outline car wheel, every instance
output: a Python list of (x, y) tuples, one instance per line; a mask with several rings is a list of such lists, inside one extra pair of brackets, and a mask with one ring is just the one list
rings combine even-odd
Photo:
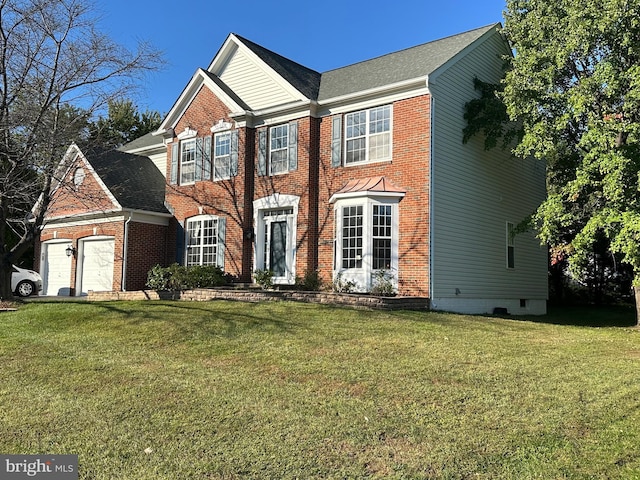
[(18, 296), (23, 297), (27, 297), (31, 295), (35, 292), (35, 285), (31, 282), (27, 280), (22, 280), (24, 281), (20, 281), (16, 287), (16, 291), (15, 292)]

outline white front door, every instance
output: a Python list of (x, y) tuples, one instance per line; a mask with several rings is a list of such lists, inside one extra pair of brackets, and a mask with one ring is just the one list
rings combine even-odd
[(80, 282), (79, 295), (87, 295), (89, 290), (96, 291), (109, 291), (113, 290), (114, 245), (114, 238), (89, 238), (80, 242), (79, 254)]
[(254, 201), (254, 218), (256, 230), (255, 251), (255, 270), (272, 270), (274, 284), (295, 284), (296, 239), (297, 215), (299, 196), (273, 194), (275, 195)]
[(57, 241), (43, 243), (43, 250), (41, 272), (43, 280), (43, 295), (56, 296), (69, 296), (71, 291), (71, 269), (72, 257), (66, 255), (66, 248), (71, 245), (71, 240), (55, 240)]

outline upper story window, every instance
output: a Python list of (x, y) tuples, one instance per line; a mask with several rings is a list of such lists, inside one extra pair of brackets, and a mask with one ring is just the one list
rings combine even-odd
[(345, 114), (345, 164), (347, 165), (391, 159), (391, 113), (392, 109), (390, 105), (386, 105), (356, 112)]
[(270, 128), (269, 134), (270, 138), (270, 147), (269, 151), (270, 161), (270, 174), (274, 175), (288, 172), (288, 157), (289, 135), (289, 125), (285, 124)]
[(223, 180), (230, 179), (238, 174), (238, 130), (233, 130), (217, 133), (213, 136), (207, 135), (198, 137), (196, 131), (187, 129), (172, 144), (171, 153), (170, 184), (188, 185), (200, 181)]
[(190, 140), (181, 141), (180, 147), (181, 151), (180, 156), (180, 168), (181, 174), (180, 179), (180, 183), (183, 184), (191, 183), (195, 182), (196, 158), (197, 147), (195, 138)]
[(231, 133), (228, 132), (216, 134), (214, 137), (214, 157), (213, 161), (214, 165), (213, 169), (214, 173), (214, 180), (220, 180), (229, 179), (231, 176)]
[(287, 124), (283, 124), (264, 129), (258, 130), (258, 152), (257, 173), (259, 176), (270, 175), (277, 175), (287, 173), (297, 169), (298, 161), (298, 149), (297, 145), (298, 141), (298, 124), (296, 120)]

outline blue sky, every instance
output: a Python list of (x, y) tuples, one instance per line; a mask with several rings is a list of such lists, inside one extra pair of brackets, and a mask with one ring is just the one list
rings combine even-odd
[(138, 41), (146, 41), (162, 52), (167, 63), (163, 70), (148, 76), (139, 93), (131, 96), (140, 111), (151, 110), (167, 113), (198, 67), (206, 68), (228, 35), (233, 32), (314, 70), (322, 72), (486, 25), (503, 21), (504, 0), (451, 0), (447, 1), (419, 0), (323, 0), (314, 2), (307, 0), (246, 0), (239, 2), (232, 0), (213, 1), (197, 0), (179, 2), (163, 0), (148, 1), (124, 0), (96, 0), (101, 17), (100, 28), (118, 43), (131, 47)]

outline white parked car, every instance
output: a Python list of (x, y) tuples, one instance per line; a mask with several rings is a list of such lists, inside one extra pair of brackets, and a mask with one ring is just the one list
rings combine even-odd
[(17, 296), (26, 297), (37, 294), (42, 290), (43, 284), (40, 274), (32, 270), (23, 269), (15, 266), (13, 266), (11, 281), (11, 286), (12, 290)]

